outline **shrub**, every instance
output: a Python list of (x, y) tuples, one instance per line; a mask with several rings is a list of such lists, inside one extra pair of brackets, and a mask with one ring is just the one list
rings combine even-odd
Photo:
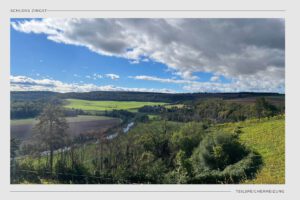
[(205, 134), (205, 128), (204, 124), (195, 122), (190, 122), (181, 127), (179, 131), (174, 132), (171, 138), (171, 142), (173, 146), (176, 150), (183, 150), (186, 154), (189, 157), (192, 153), (193, 149), (198, 146), (199, 142), (201, 141)]
[(191, 161), (193, 168), (193, 178), (190, 182), (197, 183), (237, 183), (245, 179), (254, 177), (256, 172), (259, 168), (262, 162), (261, 157), (257, 154), (249, 150), (240, 143), (234, 135), (218, 133), (209, 135), (201, 142), (191, 157)]

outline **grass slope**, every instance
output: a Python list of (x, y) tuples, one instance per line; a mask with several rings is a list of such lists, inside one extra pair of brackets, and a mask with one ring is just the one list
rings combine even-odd
[(164, 105), (167, 103), (159, 102), (148, 102), (128, 101), (91, 101), (87, 100), (71, 99), (67, 99), (65, 100), (69, 103), (64, 107), (68, 108), (79, 109), (90, 111), (94, 110), (99, 111), (103, 111), (108, 110), (106, 111), (115, 110), (121, 110), (121, 109), (125, 110), (129, 110), (133, 111), (139, 108), (147, 105), (151, 106), (156, 105)]
[(236, 127), (241, 127), (240, 141), (246, 145), (246, 146), (260, 154), (262, 156), (263, 164), (260, 170), (257, 174), (255, 179), (251, 180), (247, 180), (243, 183), (256, 184), (285, 184), (285, 121), (284, 116), (280, 116), (269, 119), (263, 119), (260, 121), (256, 119), (254, 120), (249, 120), (244, 122), (223, 124), (221, 129), (232, 132)]

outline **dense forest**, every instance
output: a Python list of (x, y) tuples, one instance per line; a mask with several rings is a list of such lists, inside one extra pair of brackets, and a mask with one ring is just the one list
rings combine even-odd
[(186, 101), (192, 101), (201, 99), (206, 98), (210, 98), (233, 99), (237, 98), (260, 97), (267, 96), (280, 97), (284, 97), (284, 94), (274, 93), (258, 93), (252, 92), (230, 93), (160, 93), (142, 92), (108, 91), (82, 92), (84, 93), (73, 92), (69, 93), (61, 93), (41, 91), (30, 91), (26, 92), (16, 91), (11, 91), (11, 100), (30, 100), (49, 99), (53, 98), (66, 99), (72, 98), (76, 99), (91, 100), (103, 100), (126, 101), (142, 101), (161, 102), (165, 102), (172, 103)]
[(202, 121), (218, 123), (242, 121), (251, 118), (256, 117), (258, 118), (277, 115), (284, 112), (284, 106), (276, 106), (270, 103), (264, 98), (258, 98), (255, 104), (242, 104), (229, 102), (219, 99), (210, 99), (202, 100), (187, 104), (183, 104), (185, 105), (181, 107), (172, 106), (174, 107), (167, 108), (163, 106), (145, 106), (139, 109), (139, 112), (144, 113), (161, 114), (164, 119), (170, 121), (178, 121), (183, 122), (196, 121), (200, 122)]
[[(22, 119), (36, 116), (37, 122), (33, 128), (31, 140), (25, 142), (15, 138), (11, 138), (11, 183), (62, 183), (69, 184), (74, 183), (105, 184), (121, 183), (174, 184), (178, 183), (199, 184), (241, 183), (254, 178), (264, 165), (263, 156), (253, 148), (244, 144), (240, 138), (243, 133), (243, 127), (238, 124), (242, 122), (249, 123), (251, 120), (258, 124), (270, 119), (284, 119), (284, 99), (280, 105), (271, 102), (260, 93), (204, 94), (186, 94), (181, 96), (177, 94), (153, 94), (152, 100), (162, 101), (164, 97), (171, 103), (167, 105), (147, 106), (141, 107), (135, 111), (125, 110), (113, 110), (100, 113), (77, 109), (64, 109), (65, 99), (78, 97), (91, 100), (110, 99), (115, 93), (106, 92), (57, 94), (53, 93), (36, 93), (31, 101), (27, 96), (32, 94), (13, 92), (12, 96), (11, 119)], [(71, 137), (66, 132), (69, 126), (65, 118), (69, 116), (86, 115), (101, 115), (121, 119), (122, 123), (103, 132), (91, 132)], [(130, 100), (129, 99), (150, 101), (146, 93), (121, 93), (114, 99)], [(247, 98), (255, 98), (254, 103), (235, 102), (227, 101), (229, 99), (242, 97)], [(285, 97), (278, 94), (263, 94), (266, 96)], [(235, 128), (229, 130), (233, 123)], [(188, 95), (195, 96), (190, 99)], [(128, 124), (129, 128), (123, 129)], [(199, 99), (198, 95), (202, 95)]]

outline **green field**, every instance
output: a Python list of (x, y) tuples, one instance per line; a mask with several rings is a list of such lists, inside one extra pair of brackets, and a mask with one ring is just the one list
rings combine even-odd
[(172, 104), (168, 105), (165, 105), (164, 107), (169, 109), (170, 108), (183, 108), (184, 106), (184, 104)]
[[(78, 117), (68, 117), (66, 118), (68, 122), (76, 122), (91, 121), (112, 119), (111, 117), (101, 116), (82, 115), (81, 115), (76, 116)], [(30, 118), (28, 119), (23, 119), (11, 120), (11, 126), (18, 125), (29, 125), (34, 124), (38, 121), (34, 118)]]
[(245, 181), (245, 183), (254, 184), (285, 184), (285, 121), (284, 116), (280, 116), (269, 119), (263, 119), (260, 121), (256, 119), (254, 120), (249, 120), (244, 122), (223, 124), (221, 129), (232, 132), (237, 126), (241, 127), (240, 141), (246, 145), (249, 148), (257, 152), (262, 156), (263, 164), (255, 179)]
[(133, 112), (137, 112), (137, 108), (139, 108), (145, 106), (163, 105), (167, 104), (163, 102), (148, 102), (128, 101), (92, 101), (88, 100), (70, 99), (66, 99), (66, 100), (68, 104), (64, 106), (67, 108), (80, 109), (88, 111), (101, 111), (120, 110), (128, 110)]

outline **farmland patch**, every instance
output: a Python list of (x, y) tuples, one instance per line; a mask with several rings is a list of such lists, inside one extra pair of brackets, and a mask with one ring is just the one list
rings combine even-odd
[(102, 111), (121, 110), (127, 110), (131, 111), (136, 112), (138, 107), (139, 108), (145, 106), (163, 105), (167, 104), (163, 102), (149, 102), (129, 101), (92, 101), (88, 100), (70, 99), (66, 99), (67, 103), (68, 104), (64, 106), (67, 108), (74, 109), (80, 109), (88, 111), (96, 110), (97, 111)]
[[(75, 136), (81, 134), (79, 133), (84, 133), (93, 131), (98, 132), (103, 132), (109, 128), (114, 126), (120, 123), (120, 119), (107, 117), (103, 116), (80, 116), (76, 117), (68, 117), (67, 120), (69, 125), (69, 129), (67, 131), (71, 136)], [(37, 120), (33, 118), (29, 119), (23, 120), (11, 120), (11, 136), (14, 137), (21, 139), (28, 139), (32, 133), (32, 129), (37, 122)]]

